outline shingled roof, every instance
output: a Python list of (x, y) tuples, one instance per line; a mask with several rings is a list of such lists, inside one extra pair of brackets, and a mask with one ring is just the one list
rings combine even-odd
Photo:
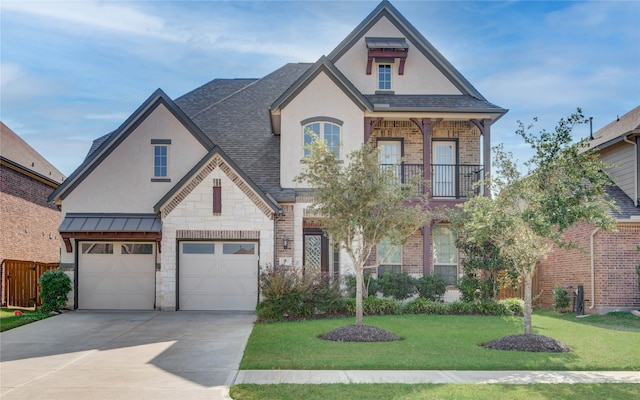
[(607, 147), (620, 141), (626, 136), (633, 134), (640, 134), (640, 106), (638, 106), (594, 133), (594, 139), (590, 142), (590, 146), (602, 148)]
[(491, 103), (483, 99), (479, 99), (470, 95), (402, 95), (380, 94), (378, 95), (365, 95), (364, 97), (372, 103), (375, 111), (419, 111), (446, 112), (467, 113), (472, 112), (495, 113), (499, 117), (508, 111)]
[(6, 125), (0, 121), (0, 156), (5, 162), (10, 163), (14, 167), (32, 173), (56, 186), (64, 181), (65, 177), (62, 173)]
[[(284, 191), (280, 186), (280, 137), (272, 133), (269, 109), (272, 103), (294, 83), (312, 65), (307, 63), (299, 64), (288, 64), (261, 79), (255, 80), (215, 80), (176, 99), (175, 102), (200, 129), (218, 146), (255, 182), (258, 187), (279, 201), (294, 201), (293, 190)], [(229, 93), (226, 97), (218, 97), (223, 92)]]

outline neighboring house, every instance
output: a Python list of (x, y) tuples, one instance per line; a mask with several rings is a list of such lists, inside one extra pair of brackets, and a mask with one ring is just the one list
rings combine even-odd
[(609, 195), (614, 199), (620, 211), (612, 211), (612, 215), (617, 218), (617, 231), (607, 232), (586, 223), (566, 232), (566, 238), (579, 244), (582, 250), (557, 250), (539, 265), (540, 288), (542, 292), (539, 305), (544, 308), (551, 308), (553, 304), (553, 288), (558, 285), (571, 286), (575, 291), (578, 285), (583, 285), (585, 293), (585, 312), (602, 314), (610, 311), (640, 309), (640, 294), (635, 266), (640, 264), (640, 252), (637, 248), (640, 243), (640, 221), (639, 194), (640, 173), (638, 161), (640, 154), (640, 105), (621, 117), (594, 133), (589, 147), (598, 152), (601, 160), (613, 166), (609, 171), (615, 185), (608, 188)]
[(47, 197), (63, 182), (64, 177), (61, 173), (7, 126), (0, 121), (0, 260), (2, 271), (2, 304), (6, 302), (5, 271), (4, 264), (5, 260), (13, 260), (46, 263), (53, 263), (60, 261), (60, 239), (58, 231), (61, 213), (57, 207), (47, 202)]
[[(464, 202), (473, 184), (489, 170), (491, 125), (508, 111), (487, 101), (389, 2), (384, 0), (331, 53), (312, 64), (288, 64), (260, 79), (216, 79), (174, 100), (158, 89), (117, 130), (96, 140), (84, 162), (49, 199), (62, 207), (63, 266), (74, 276), (75, 307), (82, 308), (254, 310), (258, 299), (258, 270), (284, 263), (337, 276), (354, 273), (346, 255), (335, 251), (319, 226), (308, 219), (313, 189), (293, 180), (303, 169), (309, 130), (317, 133), (342, 158), (368, 141), (381, 148), (381, 164), (403, 163), (397, 169), (401, 178), (424, 174), (432, 183), (430, 190), (435, 206), (451, 206)], [(415, 233), (406, 245), (394, 250), (381, 268), (419, 274), (437, 272), (454, 285), (461, 270), (452, 232), (447, 224), (435, 224)]]

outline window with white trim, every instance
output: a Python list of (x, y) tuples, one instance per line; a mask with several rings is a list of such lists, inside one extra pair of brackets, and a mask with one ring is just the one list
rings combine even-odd
[(433, 232), (433, 250), (434, 272), (443, 278), (448, 285), (455, 285), (457, 281), (458, 253), (456, 246), (456, 237), (450, 225), (442, 224), (434, 225)]
[(392, 245), (387, 238), (378, 243), (377, 248), (378, 272), (378, 278), (382, 277), (386, 273), (401, 273), (402, 257), (402, 245)]
[(329, 122), (313, 122), (303, 126), (303, 132), (304, 138), (303, 142), (304, 146), (304, 157), (308, 157), (310, 153), (306, 146), (312, 143), (314, 135), (325, 141), (329, 150), (335, 154), (336, 158), (340, 158), (341, 128), (339, 125)]
[(390, 64), (378, 64), (378, 90), (391, 90), (391, 85), (392, 69)]

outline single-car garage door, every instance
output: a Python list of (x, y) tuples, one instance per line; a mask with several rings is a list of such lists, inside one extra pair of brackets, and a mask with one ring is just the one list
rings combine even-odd
[(141, 310), (153, 310), (155, 301), (155, 264), (154, 243), (112, 242), (80, 242), (78, 260), (78, 309), (118, 309)]
[(179, 300), (178, 309), (183, 310), (255, 310), (258, 294), (258, 260), (257, 243), (249, 242), (180, 242), (179, 284)]

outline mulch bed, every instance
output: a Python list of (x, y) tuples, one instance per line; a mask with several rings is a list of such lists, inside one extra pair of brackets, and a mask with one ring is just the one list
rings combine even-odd
[(549, 352), (553, 353), (568, 352), (570, 351), (569, 347), (563, 343), (549, 337), (538, 335), (528, 335), (522, 334), (509, 336), (487, 343), (482, 347), (498, 350), (536, 352)]
[(347, 342), (385, 342), (402, 340), (402, 338), (390, 332), (380, 328), (364, 325), (347, 325), (335, 329), (332, 331), (323, 335), (319, 336), (321, 339), (334, 341)]

